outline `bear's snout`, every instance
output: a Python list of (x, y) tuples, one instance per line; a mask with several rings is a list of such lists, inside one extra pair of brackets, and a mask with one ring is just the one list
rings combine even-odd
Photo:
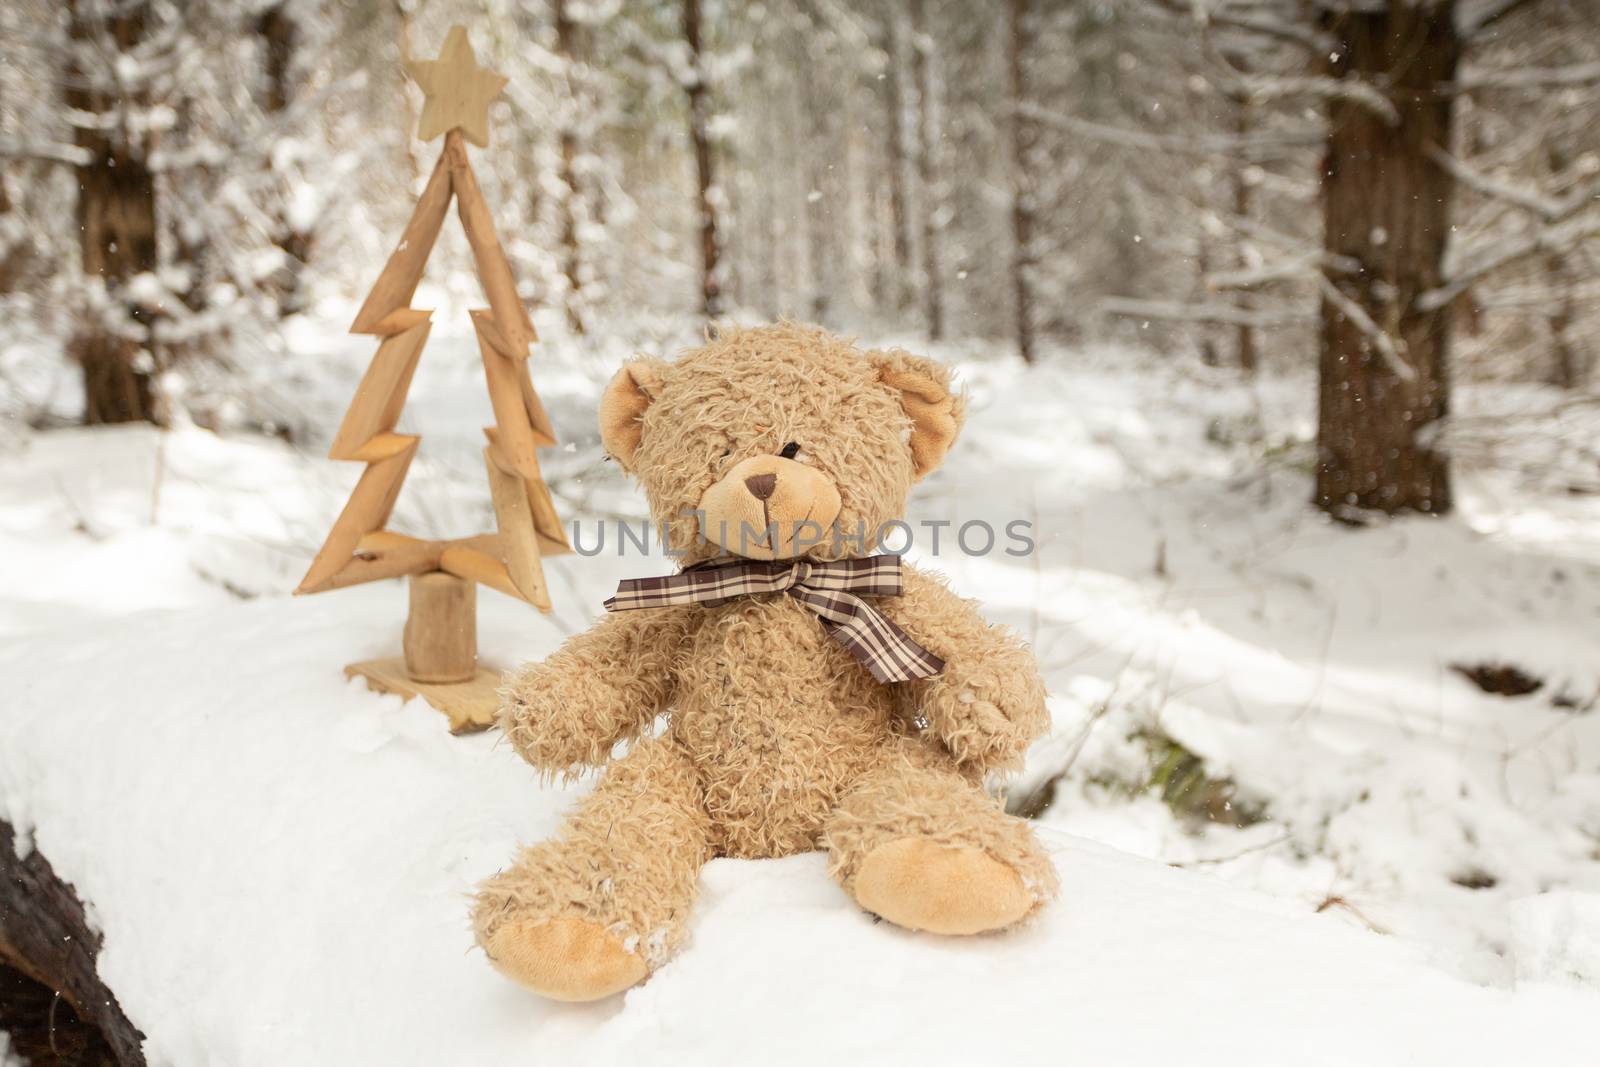
[(702, 537), (728, 552), (749, 558), (772, 559), (796, 557), (832, 540), (831, 529), (841, 509), (841, 497), (831, 478), (815, 467), (781, 455), (761, 455), (744, 459), (729, 470), (703, 495), (698, 508)]

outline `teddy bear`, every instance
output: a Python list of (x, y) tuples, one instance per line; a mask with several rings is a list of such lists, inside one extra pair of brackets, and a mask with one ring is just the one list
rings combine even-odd
[(1025, 749), (1048, 725), (1044, 687), (1030, 649), (933, 576), (874, 549), (915, 483), (938, 467), (963, 423), (964, 401), (942, 364), (898, 350), (868, 351), (817, 328), (787, 322), (756, 328), (726, 328), (671, 362), (642, 358), (625, 364), (604, 390), (598, 412), (606, 452), (641, 483), (677, 575), (625, 583), (596, 624), (544, 660), (507, 675), (499, 726), (517, 753), (549, 776), (606, 768), (554, 839), (533, 844), (477, 888), (472, 915), (476, 940), (496, 968), (520, 985), (556, 1001), (591, 1001), (626, 990), (663, 965), (685, 938), (702, 866), (713, 857), (766, 858), (825, 849), (830, 875), (863, 910), (902, 927), (946, 936), (1003, 930), (1030, 919), (1057, 892), (1056, 870), (1024, 820), (1007, 814), (983, 786), (987, 775), (1017, 768)]

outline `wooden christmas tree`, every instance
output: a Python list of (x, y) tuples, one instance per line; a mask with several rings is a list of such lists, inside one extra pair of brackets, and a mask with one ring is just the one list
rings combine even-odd
[[(410, 602), (401, 657), (350, 664), (345, 671), (382, 691), (421, 696), (448, 716), (456, 733), (492, 724), (499, 674), (476, 663), (475, 583), (485, 584), (547, 612), (552, 608), (540, 558), (571, 551), (538, 464), (536, 449), (557, 443), (532, 381), (526, 364), (535, 336), (469, 161), (465, 142), (488, 146), (488, 105), (507, 79), (477, 66), (465, 29), (452, 27), (438, 59), (406, 62), (407, 70), (426, 95), (418, 136), (427, 141), (444, 134), (444, 148), (395, 251), (359, 311), (350, 332), (383, 338), (330, 448), (329, 457), (368, 465), (296, 592), (313, 593), (385, 578), (409, 576)], [(485, 463), (497, 526), (496, 533), (445, 541), (421, 540), (385, 529), (420, 438), (395, 431), (430, 325), (431, 311), (411, 308), (411, 299), (453, 198), (490, 307), (471, 311), (496, 425), (486, 428)]]

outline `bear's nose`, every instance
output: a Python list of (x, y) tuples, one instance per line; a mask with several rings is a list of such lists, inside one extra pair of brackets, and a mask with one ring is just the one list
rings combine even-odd
[(775, 490), (777, 479), (776, 474), (770, 473), (752, 476), (745, 478), (745, 484), (748, 490), (759, 500), (765, 501), (772, 495)]

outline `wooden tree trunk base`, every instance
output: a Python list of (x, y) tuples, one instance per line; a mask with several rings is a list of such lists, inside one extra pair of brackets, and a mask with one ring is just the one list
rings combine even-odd
[(61, 996), (80, 1020), (96, 1028), (123, 1067), (141, 1067), (145, 1062), (142, 1052), (143, 1035), (127, 1019), (111, 990), (102, 983), (95, 968), (102, 938), (86, 922), (84, 908), (72, 887), (57, 876), (46, 859), (35, 849), (25, 859), (18, 856), (14, 833), (9, 824), (0, 819), (0, 961)]
[(371, 690), (396, 694), (408, 699), (419, 696), (448, 718), (452, 734), (460, 735), (482, 731), (494, 725), (500, 703), (497, 691), (501, 683), (501, 672), (479, 666), (470, 680), (457, 683), (428, 683), (412, 680), (403, 656), (349, 664), (344, 670), (347, 677), (364, 679)]

